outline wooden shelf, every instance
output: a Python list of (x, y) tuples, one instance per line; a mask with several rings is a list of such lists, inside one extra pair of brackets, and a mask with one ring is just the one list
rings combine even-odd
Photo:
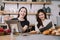
[(5, 25), (3, 26), (7, 26), (8, 25), (4, 23), (0, 23), (0, 26)]
[[(13, 15), (17, 15), (18, 13), (19, 12), (14, 13), (14, 12), (2, 11), (0, 11), (0, 14), (5, 14), (6, 15), (10, 14)], [(28, 15), (36, 15), (36, 13), (32, 12), (28, 12)], [(47, 15), (51, 15), (51, 13), (46, 13)]]
[(32, 4), (51, 4), (51, 2), (32, 2)]
[(5, 12), (2, 14), (6, 14), (5, 15), (7, 14), (16, 15), (18, 14), (18, 12), (14, 13), (15, 12)]
[(47, 15), (51, 15), (51, 13), (46, 13)]
[(1, 16), (4, 12), (5, 11), (1, 11), (0, 9), (0, 14)]
[(3, 3), (10, 4), (15, 4), (19, 2), (14, 1), (2, 1)]
[(16, 3), (23, 4), (31, 4), (31, 2), (18, 2)]
[(51, 4), (51, 2), (24, 2), (12, 1), (3, 1), (3, 3), (10, 4), (18, 4), (16, 3), (23, 4)]
[(0, 9), (0, 13), (3, 13), (5, 11), (1, 11)]

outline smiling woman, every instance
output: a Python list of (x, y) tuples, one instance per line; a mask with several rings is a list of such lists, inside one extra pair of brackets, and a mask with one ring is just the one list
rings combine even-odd
[(23, 26), (23, 31), (26, 32), (28, 31), (29, 25), (29, 21), (27, 19), (27, 9), (24, 7), (22, 7), (19, 9), (18, 16), (17, 18), (13, 18), (12, 20), (19, 20), (21, 24), (22, 28)]
[(35, 30), (38, 32), (44, 33), (43, 32), (45, 33), (45, 31), (51, 29), (55, 29), (54, 25), (53, 25), (51, 20), (49, 19), (47, 19), (46, 14), (43, 9), (39, 9), (36, 16), (37, 20), (37, 23), (35, 25)]

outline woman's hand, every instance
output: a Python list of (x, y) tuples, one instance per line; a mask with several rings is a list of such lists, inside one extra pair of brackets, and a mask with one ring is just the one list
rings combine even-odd
[(40, 26), (39, 29), (43, 28), (43, 26)]
[(26, 31), (28, 27), (26, 24), (23, 28), (23, 31)]
[(35, 30), (28, 32), (31, 34), (37, 34), (37, 31), (33, 31)]

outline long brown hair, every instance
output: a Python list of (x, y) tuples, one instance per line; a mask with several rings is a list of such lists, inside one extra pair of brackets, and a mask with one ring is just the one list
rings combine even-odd
[(19, 13), (22, 8), (24, 8), (26, 10), (26, 14), (24, 18), (26, 21), (27, 19), (27, 8), (23, 7), (21, 7), (18, 12), (18, 17), (17, 18), (20, 16)]
[(42, 12), (44, 14), (45, 18), (46, 19), (47, 19), (46, 14), (43, 9), (39, 9), (37, 12), (36, 16), (38, 24), (37, 25), (38, 29), (40, 26), (44, 26), (40, 18), (39, 17), (39, 13)]

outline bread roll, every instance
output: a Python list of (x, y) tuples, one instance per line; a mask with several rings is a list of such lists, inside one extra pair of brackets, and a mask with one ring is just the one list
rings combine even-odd
[(49, 32), (51, 31), (47, 30), (42, 33), (45, 35), (47, 35), (51, 33)]
[(34, 31), (32, 31), (28, 33), (32, 34), (36, 34), (38, 32)]

